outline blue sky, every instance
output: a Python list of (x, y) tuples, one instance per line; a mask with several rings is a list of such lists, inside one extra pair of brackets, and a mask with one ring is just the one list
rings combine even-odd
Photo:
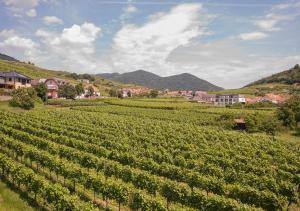
[(24, 0), (0, 0), (0, 51), (24, 61), (31, 61), (43, 67), (80, 73), (126, 72), (142, 69), (164, 76), (188, 72), (226, 88), (235, 88), (243, 86), (259, 78), (291, 67), (300, 62), (300, 0), (246, 0), (242, 1), (234, 0), (226, 0), (222, 1), (210, 0), (197, 1), (173, 0), (160, 1), (156, 0)]

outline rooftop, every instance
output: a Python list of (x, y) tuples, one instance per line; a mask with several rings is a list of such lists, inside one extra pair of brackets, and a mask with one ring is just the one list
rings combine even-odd
[(32, 79), (22, 74), (18, 73), (14, 71), (11, 72), (0, 72), (0, 77), (15, 77), (25, 79), (29, 80), (27, 79)]

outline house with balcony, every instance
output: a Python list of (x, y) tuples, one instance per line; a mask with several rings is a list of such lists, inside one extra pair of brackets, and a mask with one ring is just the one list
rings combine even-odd
[(34, 80), (32, 82), (32, 86), (36, 86), (40, 83), (44, 83), (46, 85), (48, 92), (47, 90), (47, 95), (49, 99), (58, 98), (58, 92), (59, 86), (61, 86), (67, 84), (67, 82), (65, 80), (57, 78), (49, 78), (45, 79), (44, 78), (40, 79)]
[(32, 79), (26, 76), (15, 71), (11, 71), (13, 72), (0, 72), (0, 88), (11, 89), (17, 89), (23, 87), (31, 87), (31, 81)]

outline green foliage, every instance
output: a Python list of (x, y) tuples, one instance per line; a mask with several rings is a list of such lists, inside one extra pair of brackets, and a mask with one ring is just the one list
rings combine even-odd
[(58, 93), (59, 97), (65, 98), (68, 99), (75, 99), (77, 92), (76, 94), (76, 90), (74, 86), (69, 84), (65, 84), (65, 85), (60, 86), (58, 90)]
[(41, 98), (42, 101), (45, 102), (48, 100), (47, 90), (47, 86), (43, 83), (40, 83), (34, 88), (36, 92), (38, 97)]
[(151, 89), (149, 96), (150, 98), (154, 98), (158, 97), (159, 92), (157, 91), (159, 90), (154, 89), (152, 91)]
[(36, 93), (34, 89), (32, 88), (21, 88), (14, 90), (12, 94), (12, 98), (9, 102), (10, 105), (14, 107), (19, 107), (28, 110), (29, 110), (35, 107), (34, 106), (36, 98)]
[[(41, 180), (34, 181), (26, 191), (31, 194), (37, 194), (37, 200), (44, 199), (43, 204), (51, 210), (74, 210), (74, 208), (88, 205), (76, 195), (95, 193), (94, 202), (107, 203), (108, 209), (118, 206), (125, 209), (140, 210), (217, 210), (255, 210), (261, 208), (267, 210), (288, 210), (288, 205), (299, 201), (299, 147), (296, 143), (282, 141), (277, 138), (259, 134), (248, 134), (224, 129), (220, 122), (245, 114), (260, 117), (253, 120), (259, 122), (259, 130), (265, 127), (266, 121), (272, 121), (272, 112), (222, 108), (198, 107), (194, 104), (179, 100), (157, 99), (118, 100), (114, 99), (114, 103), (123, 102), (118, 106), (108, 104), (62, 109), (37, 110), (30, 112), (0, 112), (0, 153), (23, 166), (33, 163), (33, 178), (37, 175), (48, 175)], [(9, 163), (0, 162), (0, 173), (8, 176), (17, 184), (28, 177), (9, 172), (11, 168)], [(45, 188), (43, 194), (38, 191), (48, 182), (49, 172), (54, 172), (59, 179), (53, 189)], [(62, 103), (94, 103), (103, 101), (73, 100), (60, 100), (49, 102)], [(173, 105), (174, 110), (168, 110), (161, 106), (165, 103), (169, 106)], [(74, 190), (73, 194), (65, 192), (66, 186)], [(81, 210), (92, 210), (92, 207), (85, 208)], [(69, 201), (69, 197), (76, 197)], [(84, 198), (91, 201), (94, 199)]]
[(278, 117), (283, 123), (283, 125), (292, 128), (296, 128), (298, 124), (300, 121), (300, 96), (298, 95), (294, 95), (281, 106), (278, 110)]
[(95, 77), (89, 74), (80, 74), (72, 73), (68, 75), (70, 76), (70, 77), (76, 80), (83, 79), (85, 79), (91, 81), (95, 81)]
[(270, 135), (274, 135), (279, 131), (280, 127), (280, 123), (276, 117), (277, 116), (269, 115), (261, 115), (257, 113), (256, 113), (252, 115), (248, 115), (245, 117), (246, 129), (247, 131), (251, 133), (260, 132), (262, 131), (265, 132)]
[(80, 83), (75, 86), (76, 92), (76, 93), (78, 96), (84, 93), (84, 88), (82, 83)]
[(119, 93), (117, 89), (110, 89), (109, 92), (109, 96), (112, 97), (118, 97), (118, 93)]
[(91, 86), (88, 87), (87, 96), (89, 97), (93, 96), (94, 92), (94, 88)]

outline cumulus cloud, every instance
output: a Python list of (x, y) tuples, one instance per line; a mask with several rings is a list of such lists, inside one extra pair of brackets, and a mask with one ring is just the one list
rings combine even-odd
[(1, 51), (9, 55), (13, 55), (16, 56), (21, 59), (26, 60), (34, 60), (38, 55), (38, 50), (39, 44), (28, 38), (23, 37), (15, 34), (15, 32), (13, 31), (2, 31), (0, 34), (4, 35), (1, 37), (3, 40), (0, 39), (0, 47)]
[(43, 21), (45, 25), (52, 25), (59, 24), (63, 24), (63, 20), (62, 20), (59, 18), (55, 16), (45, 16), (44, 18), (43, 16)]
[(262, 32), (252, 32), (250, 33), (243, 33), (238, 36), (240, 39), (245, 40), (258, 40), (263, 39), (267, 37), (268, 37), (268, 35)]
[(113, 41), (112, 64), (114, 69), (121, 71), (128, 71), (141, 68), (156, 72), (163, 69), (166, 75), (171, 70), (168, 63), (166, 60), (169, 54), (178, 47), (190, 43), (193, 39), (204, 35), (207, 33), (206, 26), (209, 18), (203, 9), (201, 4), (193, 3), (188, 4), (181, 4), (173, 8), (168, 12), (156, 14), (156, 15), (149, 18), (148, 22), (140, 26), (129, 24), (124, 25), (116, 34)]
[(94, 70), (97, 66), (97, 62), (95, 58), (95, 41), (100, 34), (101, 28), (96, 26), (92, 23), (84, 23), (81, 25), (77, 25), (75, 24), (69, 28), (65, 28), (61, 33), (56, 33), (40, 29), (36, 32), (36, 36), (40, 37), (41, 40), (44, 45), (44, 56), (40, 56), (38, 59), (40, 63), (53, 63), (52, 68), (63, 68), (75, 70), (83, 72)]

